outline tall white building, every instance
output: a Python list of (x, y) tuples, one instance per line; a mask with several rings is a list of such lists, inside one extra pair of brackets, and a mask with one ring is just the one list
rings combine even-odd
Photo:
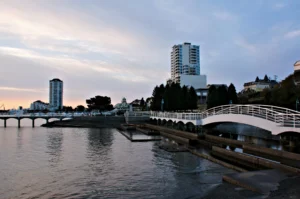
[(63, 81), (62, 81), (59, 79), (55, 78), (55, 79), (50, 80), (49, 97), (49, 101), (50, 109), (56, 110), (60, 108), (63, 108)]
[(206, 88), (206, 76), (204, 75), (200, 75), (200, 49), (198, 45), (193, 45), (190, 43), (182, 43), (184, 44), (175, 45), (173, 46), (171, 54), (171, 78), (172, 82), (178, 83), (182, 86), (184, 85), (188, 86), (192, 86), (195, 88)]

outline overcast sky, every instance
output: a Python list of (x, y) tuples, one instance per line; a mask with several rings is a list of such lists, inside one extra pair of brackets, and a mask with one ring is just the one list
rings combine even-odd
[(300, 1), (258, 0), (245, 1), (231, 0), (174, 0), (94, 0), (70, 1), (56, 0), (31, 1), (27, 0), (13, 1), (0, 0), (0, 106), (3, 102), (7, 108), (16, 108), (20, 105), (27, 108), (34, 100), (42, 100), (48, 103), (49, 87), (49, 80), (53, 78), (59, 78), (64, 81), (64, 105), (75, 106), (79, 104), (85, 105), (85, 99), (97, 95), (106, 95), (111, 97), (113, 104), (118, 103), (125, 96), (129, 102), (137, 98), (151, 96), (154, 86), (165, 82), (170, 76), (170, 53), (173, 45), (185, 42), (200, 45), (200, 72), (207, 75), (208, 83), (234, 83), (239, 91), (244, 82), (254, 80), (257, 75), (262, 78), (266, 73), (272, 77), (277, 74), (279, 81), (293, 72), (293, 64), (300, 59)]

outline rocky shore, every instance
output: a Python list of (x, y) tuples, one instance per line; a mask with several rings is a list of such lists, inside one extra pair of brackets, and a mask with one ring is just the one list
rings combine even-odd
[(293, 176), (295, 177), (290, 177), (278, 183), (278, 185), (277, 189), (270, 192), (264, 195), (244, 189), (228, 183), (223, 183), (211, 189), (202, 199), (250, 199), (248, 198), (255, 199), (296, 199), (300, 198), (300, 191), (299, 187), (300, 183), (300, 176)]

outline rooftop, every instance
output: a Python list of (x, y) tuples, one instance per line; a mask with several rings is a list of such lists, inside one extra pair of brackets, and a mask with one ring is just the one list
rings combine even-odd
[(300, 60), (298, 61), (296, 61), (294, 65), (295, 66), (300, 66)]
[(60, 79), (56, 78), (55, 78), (51, 80), (50, 81), (50, 82), (55, 81), (62, 82)]
[(41, 103), (47, 105), (50, 103), (46, 103), (40, 100), (38, 100), (33, 103)]

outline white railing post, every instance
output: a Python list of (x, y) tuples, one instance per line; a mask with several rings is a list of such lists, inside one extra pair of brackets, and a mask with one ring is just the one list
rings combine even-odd
[(295, 115), (293, 115), (294, 129), (295, 127), (295, 123), (296, 119), (295, 121)]

